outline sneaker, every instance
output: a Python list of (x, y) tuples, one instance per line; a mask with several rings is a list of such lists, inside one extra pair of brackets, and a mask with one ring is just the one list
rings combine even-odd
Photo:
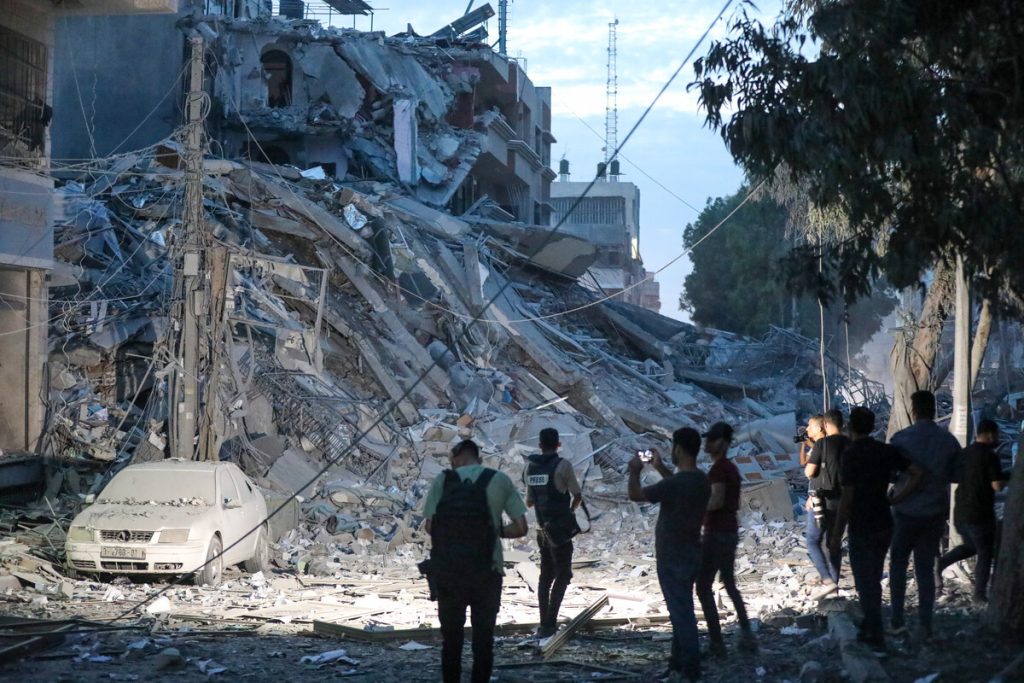
[(821, 587), (813, 592), (811, 596), (812, 599), (820, 601), (832, 595), (838, 591), (838, 585), (833, 582), (829, 581), (823, 583)]

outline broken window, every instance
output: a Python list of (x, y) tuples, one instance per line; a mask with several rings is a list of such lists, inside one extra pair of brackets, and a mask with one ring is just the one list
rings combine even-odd
[(282, 51), (277, 49), (265, 52), (260, 59), (263, 69), (267, 75), (267, 106), (277, 108), (290, 106), (292, 102), (292, 62), (289, 56)]
[(46, 45), (0, 26), (0, 126), (4, 135), (26, 145), (32, 150), (42, 149), (45, 131), (51, 116), (51, 108), (46, 105), (47, 51)]

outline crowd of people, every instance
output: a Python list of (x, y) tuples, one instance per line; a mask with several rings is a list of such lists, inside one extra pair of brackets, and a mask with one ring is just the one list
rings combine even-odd
[[(894, 435), (887, 444), (875, 439), (875, 414), (865, 406), (852, 409), (847, 422), (838, 409), (809, 418), (799, 457), (808, 481), (806, 536), (809, 557), (820, 578), (814, 597), (825, 600), (837, 592), (843, 571), (843, 537), (847, 539), (849, 567), (863, 614), (857, 638), (873, 647), (885, 647), (882, 579), (889, 556), (890, 632), (904, 632), (908, 561), (914, 557), (919, 633), (927, 639), (931, 633), (936, 590), (942, 587), (942, 570), (963, 559), (976, 555), (974, 600), (985, 601), (995, 553), (996, 525), (993, 496), (1007, 481), (997, 456), (998, 428), (990, 419), (979, 422), (976, 442), (963, 449), (954, 437), (935, 423), (935, 397), (921, 390), (910, 398), (915, 423)], [(493, 636), (500, 603), (503, 572), (502, 538), (519, 538), (528, 534), (527, 507), (535, 508), (541, 564), (538, 585), (539, 639), (556, 634), (559, 608), (572, 577), (573, 538), (580, 530), (575, 511), (585, 503), (571, 462), (561, 457), (558, 431), (548, 428), (539, 432), (540, 453), (530, 456), (524, 475), (525, 501), (507, 474), (482, 466), (477, 443), (464, 439), (450, 451), (450, 468), (435, 479), (425, 502), (426, 529), (432, 538), (431, 559), (422, 565), (437, 603), (442, 637), (442, 679), (447, 683), (459, 682), (467, 607), (472, 617), (473, 683), (489, 681), (493, 667)], [(665, 680), (699, 680), (702, 657), (724, 657), (727, 653), (712, 585), (718, 577), (734, 606), (740, 631), (737, 648), (752, 653), (759, 647), (733, 573), (739, 537), (740, 472), (728, 457), (734, 429), (720, 421), (702, 434), (688, 426), (673, 432), (669, 464), (656, 449), (637, 453), (628, 464), (627, 496), (634, 502), (660, 504), (655, 536), (657, 574), (674, 632)], [(939, 552), (948, 517), (950, 483), (958, 482), (954, 514), (955, 527), (963, 541), (943, 555)], [(708, 648), (701, 653), (694, 602), (695, 592), (707, 626)], [(663, 478), (643, 487), (640, 474), (648, 465)], [(712, 464), (706, 473), (696, 465), (702, 445)]]

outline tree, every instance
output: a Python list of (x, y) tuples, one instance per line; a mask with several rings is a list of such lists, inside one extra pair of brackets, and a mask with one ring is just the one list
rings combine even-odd
[[(824, 259), (830, 276), (817, 279), (823, 297), (841, 294), (849, 300), (865, 293), (880, 271), (897, 287), (915, 286), (926, 271), (933, 274), (921, 315), (894, 351), (898, 398), (914, 388), (935, 388), (939, 331), (948, 314), (949, 268), (960, 257), (975, 289), (990, 302), (1004, 302), (1024, 311), (1024, 270), (1018, 263), (1024, 251), (1024, 87), (1024, 15), (1012, 0), (936, 3), (907, 0), (813, 0), (766, 27), (739, 12), (728, 38), (712, 44), (707, 55), (695, 63), (696, 83), (709, 125), (720, 132), (734, 157), (754, 179), (768, 177), (783, 163), (794, 180), (805, 185), (815, 205), (845, 207), (853, 230)], [(1014, 599), (1024, 582), (1024, 523), (1006, 524), (990, 615), (1004, 633), (1024, 638), (1024, 602)], [(1006, 512), (1024, 510), (1024, 487), (1013, 487)], [(984, 317), (975, 342), (987, 336)]]
[(753, 199), (710, 239), (698, 246), (693, 246), (738, 207), (750, 188), (741, 188), (737, 193), (709, 201), (695, 222), (686, 226), (683, 237), (684, 247), (694, 250), (689, 254), (694, 268), (684, 281), (684, 290), (680, 300), (680, 308), (689, 312), (696, 323), (744, 335), (759, 336), (767, 332), (770, 325), (789, 326), (792, 322), (791, 297), (780, 282), (779, 261), (785, 254), (786, 211), (770, 200)]
[[(713, 228), (733, 213), (750, 191), (745, 186), (735, 194), (710, 200), (695, 222), (685, 227), (683, 241), (690, 254), (693, 269), (685, 280), (679, 308), (689, 312), (696, 323), (748, 336), (763, 336), (771, 325), (792, 328), (809, 337), (818, 337), (820, 333), (818, 302), (814, 296), (796, 291), (790, 285), (783, 262), (793, 245), (806, 230), (794, 227), (794, 210), (767, 196), (752, 199), (709, 239), (700, 243)], [(848, 310), (840, 303), (825, 310), (825, 339), (832, 353), (841, 358), (845, 355), (847, 340), (853, 357), (880, 327), (881, 322), (897, 302), (880, 287), (873, 295), (855, 303)], [(803, 269), (817, 273), (817, 258), (802, 263)], [(800, 213), (798, 221), (807, 221), (808, 217)]]
[[(849, 296), (864, 292), (880, 269), (895, 287), (911, 286), (938, 261), (960, 253), (979, 288), (992, 297), (1001, 290), (1022, 301), (1024, 271), (1017, 262), (1024, 249), (1024, 186), (1024, 90), (1019, 86), (1024, 62), (1024, 16), (1010, 0), (984, 0), (966, 3), (923, 3), (906, 0), (819, 1), (804, 21), (789, 13), (768, 28), (740, 12), (728, 39), (711, 44), (707, 55), (695, 63), (696, 83), (709, 125), (721, 133), (732, 154), (752, 178), (770, 177), (781, 162), (806, 188), (818, 206), (843, 205), (855, 230), (829, 256), (837, 291)], [(804, 56), (813, 44), (821, 47), (814, 56)]]

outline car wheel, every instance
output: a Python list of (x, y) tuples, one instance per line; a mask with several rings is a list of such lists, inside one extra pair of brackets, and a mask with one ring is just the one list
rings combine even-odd
[(267, 531), (265, 527), (261, 527), (257, 532), (257, 537), (253, 557), (243, 562), (243, 568), (246, 572), (251, 574), (269, 571), (270, 567), (270, 555)]
[(207, 585), (211, 587), (215, 587), (219, 585), (223, 572), (222, 542), (219, 536), (215, 535), (211, 540), (206, 557), (206, 563), (200, 570), (196, 571), (193, 578), (195, 585), (200, 586)]

